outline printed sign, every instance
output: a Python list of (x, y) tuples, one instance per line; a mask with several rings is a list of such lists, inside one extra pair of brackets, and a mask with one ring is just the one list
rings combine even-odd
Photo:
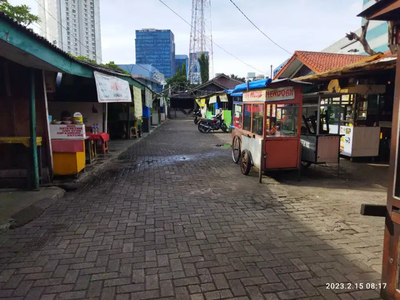
[(152, 92), (148, 89), (146, 87), (145, 92), (145, 106), (151, 108), (152, 106), (153, 101)]
[(137, 88), (138, 87), (133, 86), (134, 104), (134, 115), (136, 119), (141, 120), (141, 119), (143, 115), (142, 96), (142, 92), (141, 89)]
[(295, 92), (293, 87), (284, 87), (286, 88), (271, 89), (267, 89), (265, 92), (265, 100), (267, 101), (286, 100), (291, 100), (295, 99)]
[(220, 102), (228, 102), (228, 96), (225, 94), (221, 95), (220, 96)]
[(85, 125), (62, 125), (64, 124), (58, 125), (52, 125), (54, 124), (50, 125), (50, 133), (51, 139), (58, 139), (79, 140), (84, 140), (86, 137)]
[(341, 137), (340, 146), (341, 155), (342, 154), (347, 156), (351, 156), (352, 154), (353, 131), (353, 127), (343, 126), (341, 126), (340, 129), (340, 134), (344, 136)]
[(265, 101), (265, 90), (262, 90), (258, 91), (252, 91), (243, 93), (243, 101)]
[(96, 84), (98, 98), (98, 102), (101, 103), (129, 102), (132, 102), (132, 99), (129, 84), (127, 81), (118, 78), (114, 76), (107, 75), (94, 71), (94, 75)]

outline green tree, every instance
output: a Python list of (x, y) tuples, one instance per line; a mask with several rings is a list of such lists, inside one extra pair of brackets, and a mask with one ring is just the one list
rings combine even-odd
[(23, 24), (23, 25), (28, 26), (33, 23), (36, 23), (40, 21), (39, 17), (35, 15), (30, 13), (31, 9), (29, 6), (25, 5), (18, 5), (14, 6), (10, 4), (9, 4), (7, 0), (0, 0), (0, 11), (3, 12), (11, 18), (15, 20), (17, 22)]
[(178, 67), (177, 73), (171, 78), (167, 80), (167, 86), (170, 90), (171, 94), (174, 94), (188, 90), (190, 86), (185, 72), (183, 75), (183, 70)]
[(199, 64), (200, 64), (200, 68), (201, 82), (204, 83), (208, 81), (209, 79), (209, 57), (203, 52), (198, 60)]
[(239, 81), (246, 82), (246, 79), (244, 77), (240, 77), (234, 74), (231, 74), (230, 77), (232, 79), (238, 80)]
[(181, 74), (187, 76), (186, 64), (184, 62), (182, 65), (182, 70)]

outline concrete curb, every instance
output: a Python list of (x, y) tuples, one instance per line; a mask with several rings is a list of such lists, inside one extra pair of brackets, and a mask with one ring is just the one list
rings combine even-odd
[(2, 228), (4, 230), (8, 229), (14, 229), (22, 226), (28, 223), (37, 218), (48, 208), (55, 203), (65, 195), (66, 191), (58, 187), (58, 191), (50, 198), (46, 198), (39, 200), (33, 204), (25, 208), (11, 216), (11, 221), (0, 228), (0, 233)]
[(104, 170), (113, 162), (118, 159), (119, 156), (132, 147), (138, 143), (139, 143), (145, 139), (169, 121), (169, 119), (166, 119), (165, 121), (156, 127), (152, 129), (149, 133), (142, 137), (133, 141), (131, 145), (130, 145), (126, 148), (114, 153), (110, 158), (102, 164), (95, 168), (91, 171), (82, 173), (76, 181), (75, 179), (75, 183), (79, 184), (83, 184), (88, 182), (92, 177), (98, 174)]

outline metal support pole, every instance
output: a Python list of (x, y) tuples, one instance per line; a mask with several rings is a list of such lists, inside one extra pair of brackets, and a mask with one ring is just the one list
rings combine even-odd
[(105, 103), (105, 117), (104, 128), (104, 132), (107, 133), (108, 121), (108, 103)]
[(35, 92), (35, 70), (30, 68), (30, 94), (29, 109), (30, 131), (30, 148), (32, 156), (31, 159), (32, 159), (31, 163), (32, 167), (31, 172), (31, 185), (34, 190), (39, 190), (39, 177), (38, 158), (37, 147), (36, 124), (36, 108), (35, 103), (36, 105)]
[(321, 96), (320, 94), (318, 100), (317, 117), (317, 122), (316, 135), (318, 136), (320, 133), (320, 127), (321, 123), (320, 125), (321, 120), (320, 116), (321, 106)]

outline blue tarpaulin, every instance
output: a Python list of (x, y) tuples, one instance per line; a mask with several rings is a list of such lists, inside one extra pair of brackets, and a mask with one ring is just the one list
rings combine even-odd
[(272, 80), (269, 78), (261, 80), (260, 80), (247, 83), (242, 83), (244, 84), (237, 85), (233, 91), (233, 93), (246, 91), (248, 87), (248, 83), (249, 85), (249, 89), (254, 89), (263, 88), (268, 84), (270, 84)]
[[(275, 83), (286, 82), (304, 85), (312, 85), (311, 83), (298, 81), (289, 79), (287, 78), (282, 79), (278, 79), (273, 81), (269, 78), (261, 80), (257, 81), (251, 82), (249, 84), (249, 90), (255, 89), (259, 89), (264, 88), (268, 85), (272, 83)], [(243, 92), (247, 91), (247, 83), (246, 83), (236, 86), (231, 95), (232, 96), (236, 95), (236, 93), (240, 92), (240, 96), (242, 96)]]

